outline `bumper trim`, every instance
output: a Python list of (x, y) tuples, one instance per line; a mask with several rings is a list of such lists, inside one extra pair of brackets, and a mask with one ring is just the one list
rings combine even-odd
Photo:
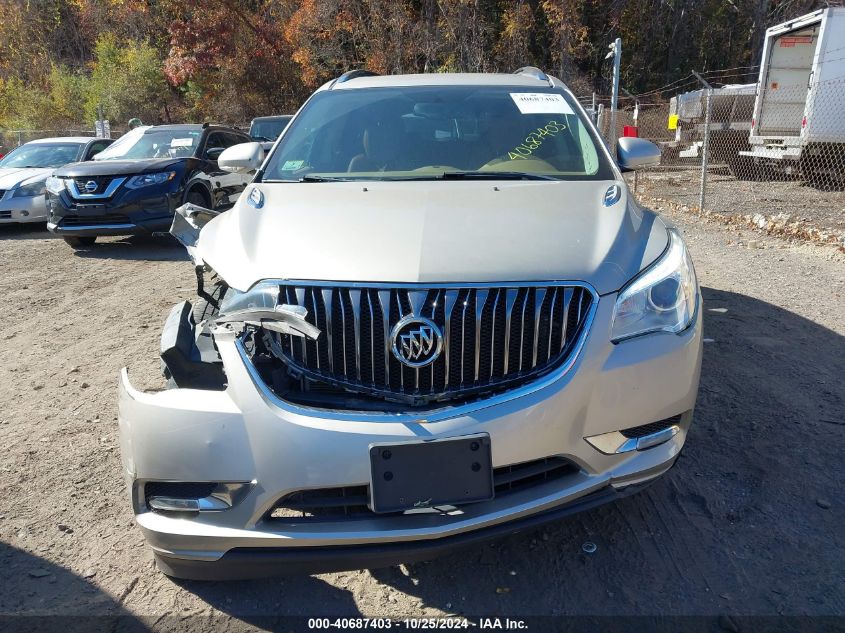
[(83, 225), (85, 224), (74, 225), (70, 227), (66, 227), (59, 224), (50, 223), (48, 227), (50, 230), (56, 233), (67, 233), (79, 231), (96, 231), (100, 230), (104, 231), (121, 230), (128, 230), (136, 228), (136, 225), (131, 223), (101, 224)]
[(158, 568), (168, 576), (186, 579), (211, 581), (256, 578), (281, 575), (326, 573), (359, 569), (370, 569), (430, 560), (464, 547), (475, 546), (523, 531), (533, 529), (569, 516), (639, 492), (651, 484), (652, 480), (618, 489), (609, 485), (566, 505), (511, 521), (434, 540), (397, 542), (359, 545), (282, 548), (234, 548), (215, 561), (195, 560), (170, 557), (156, 551), (155, 557)]

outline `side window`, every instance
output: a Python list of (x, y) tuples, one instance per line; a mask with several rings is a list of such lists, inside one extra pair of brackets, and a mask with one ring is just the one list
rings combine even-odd
[(207, 159), (212, 160), (216, 160), (225, 148), (226, 149), (229, 145), (227, 142), (227, 135), (221, 132), (212, 132), (208, 135), (205, 147), (204, 156)]
[(206, 152), (214, 148), (224, 148), (226, 147), (224, 134), (219, 132), (213, 132), (208, 135), (206, 143)]
[(226, 138), (226, 142), (225, 147), (229, 147), (235, 145), (243, 143), (251, 142), (252, 139), (248, 137), (230, 133), (223, 134)]
[(89, 160), (104, 150), (110, 143), (106, 141), (97, 141), (90, 145), (83, 160)]

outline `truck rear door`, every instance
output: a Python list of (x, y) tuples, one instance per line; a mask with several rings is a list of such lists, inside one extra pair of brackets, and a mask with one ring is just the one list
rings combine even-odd
[(758, 134), (762, 136), (799, 136), (801, 132), (814, 56), (819, 37), (820, 23), (773, 36), (769, 49), (769, 60), (765, 84), (762, 88), (762, 100), (758, 125)]

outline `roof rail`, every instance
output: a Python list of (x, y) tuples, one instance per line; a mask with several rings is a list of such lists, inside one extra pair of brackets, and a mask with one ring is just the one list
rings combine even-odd
[(552, 79), (541, 70), (539, 68), (531, 66), (525, 66), (514, 71), (514, 74), (518, 74), (528, 76), (536, 79), (540, 81), (548, 82), (550, 86), (554, 86)]
[(374, 76), (378, 76), (378, 73), (363, 69), (356, 69), (344, 73), (339, 77), (333, 81), (329, 87), (330, 91), (337, 83), (343, 83), (349, 80), (361, 77)]

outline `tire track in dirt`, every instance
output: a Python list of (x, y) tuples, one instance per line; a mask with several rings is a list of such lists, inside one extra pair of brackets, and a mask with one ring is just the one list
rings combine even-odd
[[(742, 233), (681, 213), (670, 216), (683, 228), (705, 293), (705, 308), (724, 308), (728, 312), (705, 312), (705, 359), (696, 418), (685, 450), (673, 470), (646, 492), (538, 530), (429, 563), (391, 569), (229, 584), (175, 583), (156, 571), (129, 509), (119, 463), (116, 422), (116, 384), (119, 368), (128, 364), (134, 383), (143, 389), (162, 387), (156, 354), (161, 325), (171, 304), (193, 295), (193, 274), (179, 247), (163, 240), (105, 240), (88, 254), (75, 255), (62, 243), (32, 229), (0, 228), (0, 292), (9, 317), (0, 322), (0, 504), (0, 545), (17, 554), (4, 557), (0, 572), (0, 612), (37, 613), (58, 609), (85, 614), (114, 612), (117, 600), (127, 612), (156, 617), (166, 614), (213, 613), (236, 631), (263, 614), (404, 616), (459, 612), (471, 614), (618, 613), (845, 614), (840, 576), (845, 564), (845, 512), (837, 491), (845, 488), (841, 466), (845, 411), (845, 265), (822, 246), (794, 245), (754, 234), (763, 248), (741, 248)], [(56, 583), (27, 575), (39, 563), (55, 571)], [(580, 550), (587, 539), (600, 545), (593, 555)]]

